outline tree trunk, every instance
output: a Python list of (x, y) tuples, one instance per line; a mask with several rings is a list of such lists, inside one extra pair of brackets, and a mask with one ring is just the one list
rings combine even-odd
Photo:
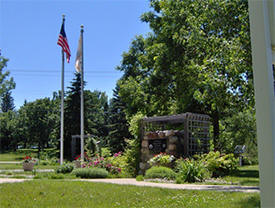
[(39, 142), (38, 145), (38, 159), (40, 159), (40, 155), (41, 147), (41, 142)]
[(213, 138), (214, 150), (217, 151), (220, 149), (219, 144), (219, 115), (217, 111), (214, 111), (216, 112), (212, 115), (213, 123), (213, 132), (214, 136)]

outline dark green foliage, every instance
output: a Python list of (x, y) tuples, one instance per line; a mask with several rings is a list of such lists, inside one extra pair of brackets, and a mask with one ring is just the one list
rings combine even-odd
[(63, 174), (67, 173), (71, 173), (74, 169), (74, 165), (69, 163), (62, 165), (57, 168), (56, 168), (55, 172), (58, 173), (63, 173)]
[(136, 177), (136, 181), (144, 181), (144, 179), (143, 175), (139, 175)]
[(18, 124), (23, 128), (27, 128), (23, 130), (25, 142), (23, 143), (28, 143), (29, 145), (38, 147), (38, 153), (46, 147), (48, 147), (51, 139), (51, 134), (53, 133), (53, 129), (58, 125), (57, 123), (59, 115), (58, 113), (53, 111), (55, 104), (54, 100), (47, 98), (39, 99), (33, 102), (26, 103), (21, 107), (19, 112), (19, 116), (22, 116), (22, 123)]
[(64, 179), (64, 175), (63, 174), (59, 174), (51, 173), (53, 174), (49, 174), (48, 178), (51, 179)]
[(14, 105), (14, 100), (12, 96), (11, 95), (11, 91), (7, 91), (2, 95), (1, 100), (1, 108), (2, 112), (8, 112), (10, 109), (11, 111), (14, 110), (15, 106)]
[(234, 153), (234, 148), (235, 150), (236, 145), (246, 145), (246, 150), (244, 155), (247, 160), (253, 161), (254, 165), (257, 160), (258, 153), (257, 148), (256, 127), (255, 108), (248, 108), (242, 112), (237, 112), (232, 116), (228, 117), (221, 122), (221, 126), (220, 145), (221, 145), (220, 149), (224, 152), (230, 153)]
[(209, 173), (207, 169), (201, 161), (197, 161), (193, 159), (184, 159), (186, 160), (181, 159), (177, 161), (176, 169), (177, 171), (177, 177), (176, 182), (179, 183), (187, 182), (191, 183), (199, 181), (202, 181), (208, 177), (209, 177)]
[(210, 152), (199, 157), (199, 159), (210, 172), (212, 176), (213, 177), (217, 177), (221, 176), (228, 175), (231, 173), (232, 173), (237, 170), (238, 166), (238, 159), (233, 156), (235, 155), (231, 154), (221, 154), (221, 153), (217, 151), (215, 152)]
[[(105, 145), (103, 144), (106, 143), (106, 138), (108, 134), (108, 129), (106, 125), (107, 119), (106, 115), (108, 110), (108, 99), (105, 93), (97, 91), (92, 92), (88, 90), (84, 90), (84, 133), (93, 135), (101, 140), (101, 145)], [(80, 107), (81, 81), (80, 74), (76, 72), (74, 80), (71, 83), (67, 96), (65, 100), (65, 138), (64, 147), (65, 151), (64, 153), (66, 158), (70, 160), (73, 159), (71, 153), (71, 135), (80, 135)], [(76, 155), (80, 155), (80, 140), (77, 140), (76, 147)]]
[(7, 111), (9, 112), (1, 113), (0, 114), (0, 151), (11, 150), (15, 150), (17, 146), (18, 133), (18, 129), (16, 128), (18, 115), (16, 112), (12, 111)]
[(146, 171), (145, 176), (146, 179), (151, 179), (158, 178), (172, 180), (176, 178), (176, 174), (172, 169), (165, 167), (159, 166), (155, 166), (151, 168)]
[(118, 84), (113, 92), (113, 97), (110, 101), (109, 114), (109, 124), (108, 126), (110, 130), (109, 133), (108, 137), (109, 137), (108, 141), (108, 145), (112, 153), (121, 152), (119, 151), (124, 151), (124, 150), (126, 146), (126, 142), (125, 140), (130, 138), (132, 137), (128, 129), (129, 125), (126, 119), (126, 115), (124, 111), (126, 107), (126, 105), (121, 99), (118, 93), (120, 89)]
[(8, 59), (6, 59), (1, 56), (0, 57), (0, 98), (1, 110), (2, 112), (6, 112), (9, 110), (13, 110), (14, 106), (13, 102), (13, 98), (11, 96), (11, 91), (13, 88), (14, 90), (16, 85), (12, 77), (8, 79), (10, 72), (8, 71), (4, 71), (4, 70), (7, 65)]
[(121, 65), (117, 68), (125, 73), (118, 83), (120, 87), (119, 94), (121, 99), (126, 105), (125, 113), (129, 118), (139, 112), (148, 116), (181, 113), (189, 111), (211, 115), (213, 128), (213, 143), (215, 149), (223, 148), (219, 141), (220, 132), (220, 122), (226, 118), (243, 111), (254, 104), (253, 94), (251, 51), (249, 31), (248, 2), (236, 0), (228, 1), (217, 1), (207, 0), (203, 1), (183, 0), (150, 0), (152, 10), (142, 15), (141, 19), (150, 25), (152, 32), (145, 37), (137, 36), (132, 43), (129, 50), (123, 54)]
[(106, 178), (108, 175), (108, 171), (106, 169), (100, 168), (78, 168), (80, 169), (76, 169), (72, 172), (77, 176), (75, 177), (86, 178)]
[[(74, 135), (79, 135), (80, 133), (80, 105), (81, 83), (81, 78), (80, 73), (75, 73), (75, 77), (71, 83), (71, 87), (68, 87), (69, 91), (67, 92), (67, 96), (65, 100), (64, 115), (64, 157), (68, 159), (72, 159), (71, 152), (71, 136)], [(80, 142), (76, 143), (77, 150), (76, 154), (79, 154), (80, 146)], [(84, 126), (87, 126), (87, 116), (85, 116), (84, 122)], [(85, 108), (85, 103), (84, 106)], [(86, 112), (88, 111), (83, 111)]]

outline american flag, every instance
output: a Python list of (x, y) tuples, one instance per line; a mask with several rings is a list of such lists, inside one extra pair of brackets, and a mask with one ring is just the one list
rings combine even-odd
[(57, 44), (60, 45), (63, 50), (66, 54), (66, 58), (68, 63), (69, 63), (71, 54), (70, 51), (70, 50), (66, 36), (64, 28), (64, 23), (63, 21), (61, 28)]

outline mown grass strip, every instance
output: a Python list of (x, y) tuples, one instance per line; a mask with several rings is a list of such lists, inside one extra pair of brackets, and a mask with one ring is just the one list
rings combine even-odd
[(115, 185), (113, 184), (93, 183), (87, 182), (51, 180), (35, 180), (22, 183), (6, 184), (0, 184), (0, 207), (72, 207), (115, 208), (117, 207), (122, 208), (137, 208), (141, 207), (148, 208), (169, 208), (167, 207), (180, 208), (184, 207), (187, 208), (209, 208), (213, 207), (234, 208), (251, 208), (260, 207), (259, 194), (237, 193), (210, 191), (197, 191), (175, 190), (156, 188)]

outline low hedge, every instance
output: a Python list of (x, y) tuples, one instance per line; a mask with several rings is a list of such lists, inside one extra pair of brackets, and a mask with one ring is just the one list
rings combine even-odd
[(176, 174), (171, 168), (159, 166), (155, 166), (149, 169), (145, 172), (145, 178), (147, 179), (151, 179), (158, 178), (172, 180), (176, 178)]
[(67, 173), (71, 173), (73, 171), (74, 167), (74, 165), (69, 163), (67, 164), (62, 165), (55, 169), (55, 172), (58, 173), (63, 173), (63, 174)]
[(85, 178), (106, 178), (108, 175), (108, 171), (106, 169), (100, 168), (79, 168), (73, 171), (73, 174), (77, 175), (76, 176), (76, 177)]

